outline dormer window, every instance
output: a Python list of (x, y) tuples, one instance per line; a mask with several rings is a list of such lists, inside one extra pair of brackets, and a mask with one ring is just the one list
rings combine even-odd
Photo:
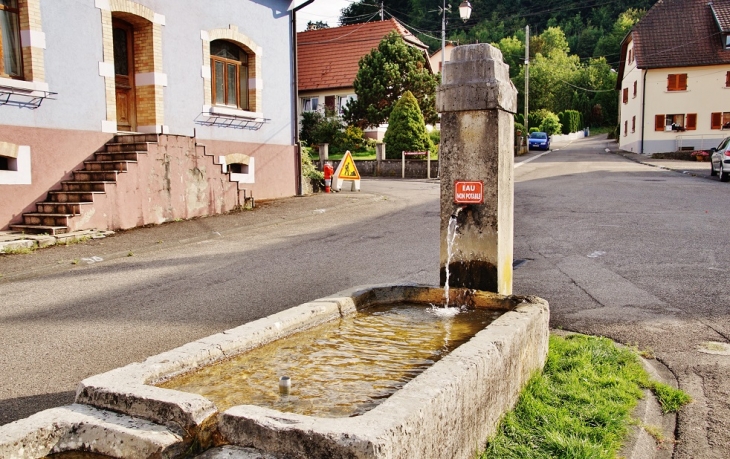
[(723, 38), (724, 40), (724, 49), (730, 49), (730, 34), (724, 34)]

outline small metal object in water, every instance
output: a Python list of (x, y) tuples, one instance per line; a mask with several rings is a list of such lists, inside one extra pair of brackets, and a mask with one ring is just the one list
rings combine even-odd
[(288, 395), (290, 391), (291, 387), (291, 378), (288, 376), (281, 376), (279, 379), (279, 388), (280, 394), (284, 395)]

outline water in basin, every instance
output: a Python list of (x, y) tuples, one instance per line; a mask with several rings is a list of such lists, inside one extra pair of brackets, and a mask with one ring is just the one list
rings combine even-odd
[[(359, 415), (373, 408), (431, 365), (476, 334), (504, 312), (486, 308), (461, 309), (458, 314), (443, 314), (443, 309), (420, 304), (373, 305), (354, 314), (281, 339), (233, 358), (174, 378), (158, 386), (198, 394), (212, 400), (221, 411), (240, 404), (256, 405), (286, 412), (325, 417), (343, 417)], [(279, 381), (282, 376), (292, 378), (289, 392), (280, 390)]]

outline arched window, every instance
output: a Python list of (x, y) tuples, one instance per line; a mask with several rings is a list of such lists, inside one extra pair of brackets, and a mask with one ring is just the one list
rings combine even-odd
[(0, 0), (0, 76), (15, 78), (23, 78), (22, 56), (20, 48), (19, 17), (18, 0)]
[(249, 110), (249, 79), (248, 54), (243, 49), (231, 42), (223, 40), (215, 40), (210, 43), (211, 66), (212, 76), (212, 104), (233, 107), (244, 110)]

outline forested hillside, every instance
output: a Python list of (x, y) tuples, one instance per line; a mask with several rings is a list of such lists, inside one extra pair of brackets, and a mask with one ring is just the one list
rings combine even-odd
[[(456, 44), (475, 43), (491, 43), (501, 48), (505, 60), (510, 66), (510, 74), (520, 93), (518, 101), (522, 112), (524, 81), (525, 25), (530, 25), (530, 112), (536, 111), (536, 119), (530, 121), (530, 126), (536, 126), (547, 112), (559, 113), (568, 110), (578, 110), (582, 115), (587, 126), (610, 125), (617, 123), (617, 96), (614, 90), (621, 42), (631, 28), (657, 0), (469, 0), (473, 8), (470, 19), (465, 23), (459, 18), (458, 7), (462, 0), (451, 0), (451, 10), (447, 15), (446, 38)], [(441, 14), (438, 10), (444, 0), (382, 0), (383, 18), (396, 17), (434, 51), (441, 47)], [(359, 0), (342, 11), (340, 24), (347, 24), (380, 19), (381, 3), (375, 0)]]

